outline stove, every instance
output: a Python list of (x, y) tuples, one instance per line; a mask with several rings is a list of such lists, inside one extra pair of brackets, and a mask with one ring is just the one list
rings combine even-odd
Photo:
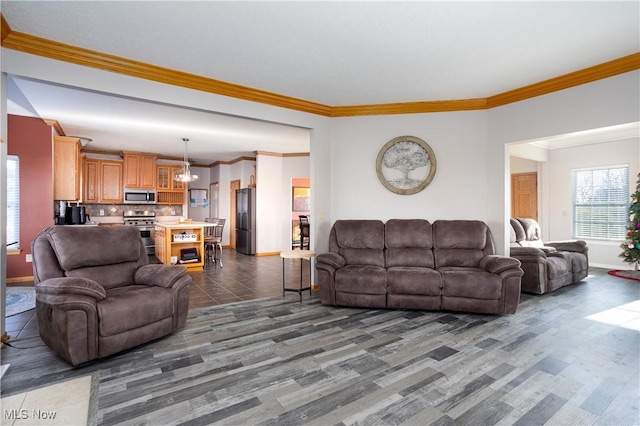
[(155, 255), (154, 228), (154, 224), (156, 215), (154, 211), (136, 211), (130, 210), (123, 213), (123, 219), (124, 225), (136, 226), (140, 232), (146, 251), (148, 255)]

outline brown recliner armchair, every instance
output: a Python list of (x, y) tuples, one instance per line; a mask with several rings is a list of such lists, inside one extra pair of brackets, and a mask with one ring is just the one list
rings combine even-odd
[(543, 242), (541, 236), (541, 228), (536, 220), (524, 218), (511, 218), (510, 223), (511, 227), (510, 256), (520, 260), (524, 275), (522, 279), (522, 291), (530, 293), (543, 294), (573, 283), (579, 282), (588, 275), (588, 247), (584, 240), (575, 240), (548, 242)]
[(36, 310), (40, 336), (46, 345), (73, 365), (108, 356), (172, 333), (184, 327), (188, 313), (191, 278), (182, 266), (150, 264), (139, 231), (133, 226), (104, 227), (86, 226), (53, 226), (42, 231), (31, 244), (36, 295)]

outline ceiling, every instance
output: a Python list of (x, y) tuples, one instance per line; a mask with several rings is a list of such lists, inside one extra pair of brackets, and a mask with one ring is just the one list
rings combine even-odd
[[(333, 107), (423, 101), (470, 99), (488, 97), (629, 55), (640, 51), (640, 2), (634, 1), (522, 1), (474, 2), (440, 1), (408, 2), (327, 1), (261, 2), (213, 1), (192, 2), (62, 1), (2, 1), (2, 13), (12, 30), (137, 61)], [(190, 137), (189, 156), (203, 163), (230, 160), (257, 150), (275, 152), (305, 152), (309, 150), (309, 130), (255, 121), (84, 91), (14, 77), (8, 91), (11, 113), (31, 114), (59, 121), (66, 133), (90, 137), (94, 148), (152, 151), (171, 156), (182, 156), (181, 137)]]

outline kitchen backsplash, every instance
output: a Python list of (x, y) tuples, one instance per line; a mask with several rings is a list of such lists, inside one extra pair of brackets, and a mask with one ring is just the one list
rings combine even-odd
[[(108, 217), (122, 217), (124, 212), (131, 210), (136, 211), (140, 210), (145, 211), (155, 211), (156, 216), (172, 216), (181, 217), (183, 209), (181, 205), (172, 205), (154, 204), (156, 205), (143, 204), (139, 205), (135, 204), (128, 204), (124, 205), (120, 204), (116, 205), (110, 204), (84, 204), (80, 203), (79, 205), (86, 207), (86, 212), (91, 218)], [(54, 215), (56, 216), (60, 215), (60, 201), (54, 201)], [(71, 205), (75, 205), (75, 203), (71, 203)]]

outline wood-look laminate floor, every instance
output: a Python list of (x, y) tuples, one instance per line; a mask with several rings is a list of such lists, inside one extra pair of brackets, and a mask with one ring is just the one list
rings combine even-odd
[[(97, 388), (95, 418), (96, 424), (181, 424), (344, 425), (351, 424), (388, 425), (518, 424), (523, 425), (639, 424), (640, 290), (639, 282), (607, 276), (606, 270), (593, 268), (587, 280), (543, 296), (524, 295), (515, 316), (474, 315), (461, 313), (334, 308), (321, 305), (316, 297), (305, 296), (301, 304), (296, 293), (281, 297), (281, 258), (253, 258), (272, 264), (275, 295), (261, 299), (191, 309), (186, 329), (174, 335), (109, 358), (72, 368), (42, 345), (26, 350), (3, 348), (2, 363), (12, 363), (2, 379), (2, 397), (71, 378), (92, 375)], [(263, 272), (237, 268), (238, 282), (257, 293)], [(194, 277), (196, 287), (208, 295), (207, 284), (215, 278)], [(24, 338), (23, 345), (38, 343), (39, 337)], [(226, 274), (226, 267), (212, 274)], [(249, 283), (253, 273), (257, 283)]]

